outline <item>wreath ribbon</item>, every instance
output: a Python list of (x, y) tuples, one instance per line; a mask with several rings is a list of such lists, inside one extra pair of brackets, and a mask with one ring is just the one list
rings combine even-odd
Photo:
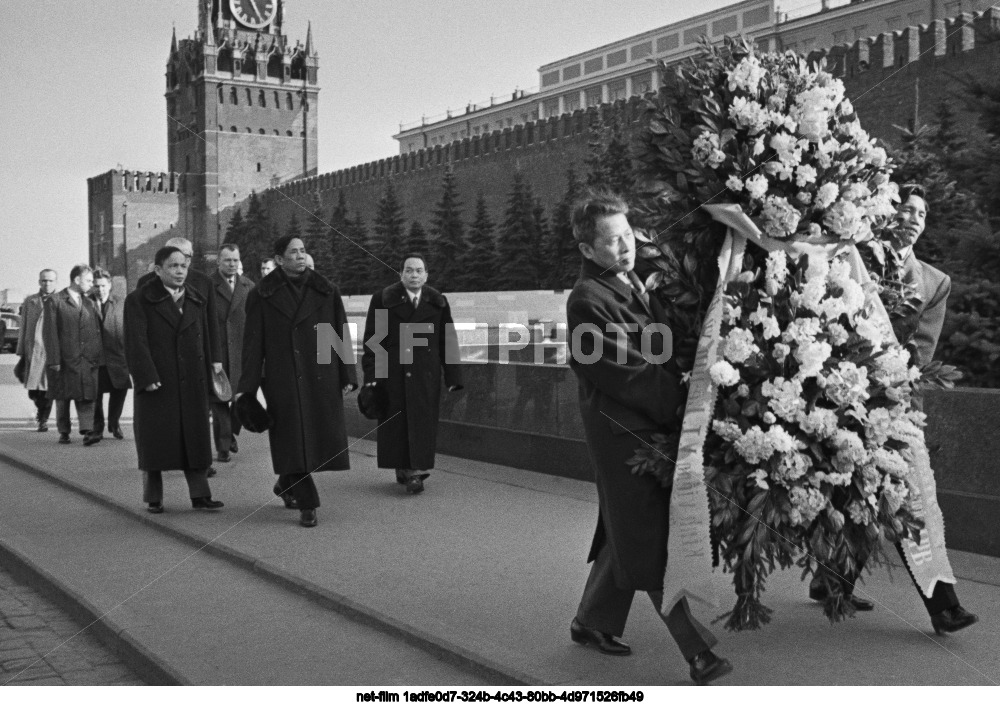
[[(725, 287), (740, 273), (747, 242), (751, 241), (767, 251), (786, 250), (794, 259), (806, 253), (810, 258), (824, 257), (828, 260), (845, 252), (854, 279), (864, 286), (872, 280), (854, 242), (820, 243), (784, 241), (766, 237), (735, 203), (702, 206), (714, 219), (729, 227), (718, 258), (720, 277), (706, 314), (695, 357), (677, 457), (670, 510), (668, 545), (668, 566), (664, 580), (664, 616), (682, 597), (718, 609), (729, 582), (722, 572), (713, 570), (710, 531), (711, 521), (704, 463), (704, 447), (708, 429), (714, 415), (717, 390), (709, 374), (710, 367), (718, 360)], [(924, 520), (919, 543), (903, 540), (904, 556), (916, 583), (925, 596), (930, 597), (937, 582), (956, 583), (945, 546), (943, 515), (937, 502), (936, 487), (922, 430), (919, 441), (909, 448), (907, 459), (914, 468), (911, 486), (915, 514)], [(888, 314), (878, 297), (865, 287), (873, 318), (891, 333)], [(895, 336), (888, 332), (887, 336), (895, 343)]]

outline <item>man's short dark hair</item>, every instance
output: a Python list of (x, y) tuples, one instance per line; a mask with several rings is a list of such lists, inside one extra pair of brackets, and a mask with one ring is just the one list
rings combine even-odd
[(262, 266), (268, 263), (276, 264), (274, 259), (273, 257), (269, 257), (264, 259), (260, 263)]
[(302, 240), (301, 236), (295, 235), (287, 235), (277, 239), (273, 245), (272, 252), (273, 256), (277, 257), (279, 256), (283, 257), (291, 242), (296, 239)]
[(605, 216), (619, 214), (626, 215), (629, 209), (627, 204), (621, 196), (607, 189), (589, 189), (574, 203), (572, 214), (572, 224), (574, 237), (577, 242), (592, 245), (596, 234), (596, 224), (598, 219)]
[(163, 263), (174, 253), (180, 253), (184, 255), (183, 251), (179, 248), (174, 246), (164, 246), (157, 251), (154, 258), (154, 265), (162, 267)]
[(70, 273), (70, 281), (72, 282), (76, 277), (81, 276), (85, 273), (94, 271), (89, 265), (85, 264), (78, 264), (73, 267)]
[(925, 188), (922, 185), (914, 183), (910, 183), (902, 185), (899, 190), (900, 204), (904, 204), (912, 196), (917, 196), (923, 200), (927, 211), (929, 214), (929, 207)]
[(103, 268), (98, 268), (93, 271), (93, 277), (95, 281), (99, 279), (105, 279), (112, 282), (112, 277), (109, 271)]
[(239, 246), (234, 243), (223, 243), (220, 247), (219, 252), (226, 251), (239, 252)]
[(405, 268), (405, 264), (408, 259), (420, 259), (426, 270), (427, 262), (425, 258), (421, 253), (416, 252), (412, 252), (403, 256), (400, 262), (400, 271), (402, 272)]

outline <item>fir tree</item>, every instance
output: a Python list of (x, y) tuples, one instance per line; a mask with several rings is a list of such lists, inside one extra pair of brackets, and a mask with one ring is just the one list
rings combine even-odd
[(260, 199), (256, 193), (252, 192), (250, 196), (246, 214), (243, 219), (242, 232), (242, 237), (235, 241), (240, 247), (242, 260), (245, 272), (259, 274), (261, 261), (272, 256), (271, 250), (274, 238), (272, 233), (273, 225)]
[(374, 290), (374, 286), (370, 284), (371, 260), (369, 253), (371, 245), (368, 241), (368, 232), (360, 213), (357, 213), (354, 219), (347, 221), (346, 236), (342, 243), (340, 266), (340, 280), (339, 285), (343, 293), (349, 295), (370, 293)]
[(541, 199), (536, 197), (532, 211), (534, 244), (533, 257), (536, 266), (535, 271), (536, 275), (534, 288), (544, 288), (548, 286), (550, 272), (554, 264), (554, 245), (548, 219), (545, 213), (544, 205)]
[(390, 180), (378, 205), (373, 227), (374, 233), (374, 241), (369, 249), (373, 255), (369, 263), (370, 282), (384, 281), (397, 272), (405, 243), (405, 220), (402, 209), (398, 201), (392, 182)]
[(567, 172), (567, 190), (557, 206), (553, 218), (553, 246), (551, 276), (546, 286), (555, 289), (563, 289), (572, 287), (579, 273), (580, 267), (580, 255), (572, 229), (572, 209), (575, 202), (580, 196), (583, 188), (574, 171), (571, 167)]
[(315, 270), (333, 282), (336, 275), (331, 250), (331, 244), (329, 234), (329, 227), (326, 223), (322, 213), (322, 201), (318, 191), (313, 191), (310, 198), (311, 211), (305, 228), (304, 241), (307, 252), (313, 257)]
[(461, 214), (461, 204), (457, 192), (453, 171), (449, 168), (444, 175), (442, 186), (443, 192), (434, 212), (431, 231), (434, 237), (432, 242), (429, 267), (434, 267), (436, 287), (450, 291), (454, 290), (460, 278), (459, 259), (462, 250), (464, 229)]
[(588, 155), (584, 161), (588, 170), (587, 185), (591, 187), (607, 188), (629, 201), (635, 190), (635, 175), (627, 136), (621, 122), (617, 114), (610, 123), (600, 120), (592, 126), (590, 139), (588, 143)]
[(965, 147), (965, 142), (958, 129), (954, 111), (948, 99), (942, 99), (938, 104), (936, 111), (937, 129), (934, 135), (933, 142), (934, 148), (946, 161)]
[[(427, 233), (421, 224), (417, 221), (413, 221), (406, 239), (404, 250), (407, 253), (421, 253), (425, 258), (428, 257), (429, 243)], [(435, 275), (435, 282), (438, 278)]]
[(347, 249), (353, 247), (348, 240), (351, 224), (348, 214), (345, 192), (341, 189), (338, 193), (338, 201), (332, 212), (331, 216), (328, 222), (329, 226), (326, 235), (330, 256), (332, 276), (335, 282), (339, 283), (344, 275), (343, 265), (342, 261)]
[(495, 226), (490, 217), (483, 192), (479, 192), (476, 203), (474, 219), (467, 233), (459, 261), (461, 266), (461, 276), (456, 284), (456, 291), (489, 291), (495, 287), (497, 259), (497, 249), (494, 231)]
[(293, 211), (284, 234), (287, 237), (302, 238), (302, 234), (297, 215), (297, 207)]
[(241, 210), (238, 206), (231, 216), (226, 230), (225, 241), (227, 243), (239, 244), (244, 237), (245, 225)]
[(520, 172), (515, 172), (498, 245), (497, 288), (503, 290), (523, 290), (536, 288), (537, 282), (537, 271), (539, 263), (535, 260), (537, 224), (535, 214), (535, 201), (530, 187), (523, 178)]

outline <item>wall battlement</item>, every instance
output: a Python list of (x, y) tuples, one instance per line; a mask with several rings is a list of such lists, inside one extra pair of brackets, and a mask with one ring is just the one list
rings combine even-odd
[(951, 58), (981, 49), (995, 40), (1000, 34), (1000, 7), (994, 6), (982, 12), (961, 14), (952, 18), (935, 20), (929, 23), (859, 39), (853, 42), (811, 52), (808, 57), (811, 62), (826, 58), (827, 70), (839, 78), (849, 80), (867, 71), (900, 69), (914, 62), (947, 61)]
[(643, 97), (635, 96), (629, 99), (535, 121), (497, 131), (366, 163), (328, 173), (288, 182), (276, 187), (277, 191), (289, 197), (304, 195), (317, 190), (336, 189), (355, 184), (381, 180), (390, 176), (430, 170), (466, 161), (480, 160), (493, 155), (527, 151), (557, 142), (562, 139), (586, 135), (591, 126), (601, 120), (610, 121), (617, 118), (626, 124), (639, 121), (643, 111)]
[(182, 190), (182, 183), (181, 174), (173, 172), (162, 172), (113, 169), (105, 173), (88, 179), (90, 193), (95, 194), (107, 191), (146, 193), (151, 195), (162, 194), (175, 198), (177, 193)]

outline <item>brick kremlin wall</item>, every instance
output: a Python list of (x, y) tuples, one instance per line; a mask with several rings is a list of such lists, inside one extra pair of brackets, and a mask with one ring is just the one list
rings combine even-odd
[[(425, 149), (285, 184), (264, 194), (267, 208), (281, 228), (297, 210), (300, 221), (310, 207), (312, 191), (319, 192), (324, 214), (329, 214), (343, 189), (351, 214), (359, 211), (370, 228), (387, 181), (392, 180), (407, 218), (428, 225), (438, 199), (443, 172), (451, 164), (465, 209), (466, 223), (471, 220), (477, 192), (483, 191), (495, 222), (500, 224), (514, 171), (519, 170), (545, 204), (549, 215), (566, 190), (566, 169), (572, 166), (582, 176), (589, 137), (588, 126), (617, 112), (632, 132), (641, 125), (642, 100), (637, 98), (543, 120), (486, 135)], [(951, 101), (959, 125), (968, 140), (975, 142), (975, 120), (961, 100), (962, 87), (955, 77), (967, 75), (988, 81), (1000, 76), (1000, 42), (995, 42), (1000, 26), (1000, 9), (994, 7), (982, 13), (967, 14), (861, 40), (810, 55), (811, 60), (826, 57), (828, 69), (842, 79), (866, 129), (874, 136), (891, 143), (899, 142), (898, 126), (907, 127), (916, 114), (920, 123), (932, 122), (939, 100)]]

